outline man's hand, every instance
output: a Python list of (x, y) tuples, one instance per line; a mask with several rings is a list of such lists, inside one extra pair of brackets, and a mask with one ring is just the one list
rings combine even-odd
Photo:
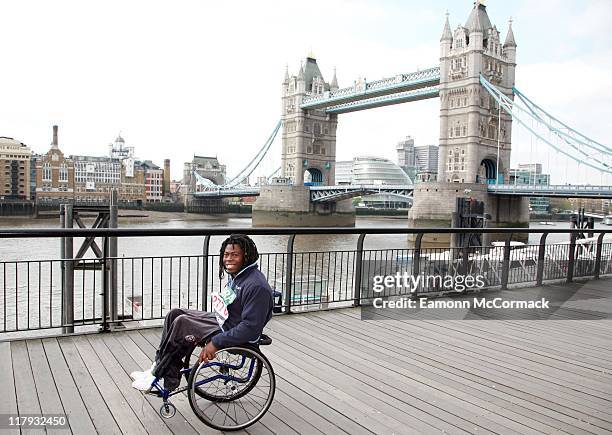
[(199, 356), (198, 363), (203, 363), (201, 362), (208, 363), (210, 359), (211, 360), (215, 358), (215, 355), (218, 350), (211, 340), (209, 341), (202, 350)]

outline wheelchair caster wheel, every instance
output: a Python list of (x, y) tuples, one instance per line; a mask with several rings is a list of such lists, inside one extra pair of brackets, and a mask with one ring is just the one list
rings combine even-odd
[(176, 408), (173, 404), (169, 403), (164, 403), (161, 407), (159, 411), (160, 415), (164, 418), (168, 419), (173, 417), (176, 413)]

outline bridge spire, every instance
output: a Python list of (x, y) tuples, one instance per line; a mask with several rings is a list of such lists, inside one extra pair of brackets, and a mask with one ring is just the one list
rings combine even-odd
[(334, 71), (333, 78), (330, 85), (330, 89), (332, 90), (336, 90), (339, 88), (337, 80), (336, 71), (336, 67), (334, 67)]
[(503, 46), (504, 48), (509, 47), (515, 47), (517, 46), (515, 40), (512, 28), (512, 23), (513, 21), (511, 17), (509, 20), (509, 26), (507, 35)]
[(440, 41), (452, 41), (452, 34), (450, 29), (449, 18), (449, 14), (447, 10), (446, 13), (446, 18), (444, 27), (442, 35)]
[(289, 77), (288, 64), (286, 64), (285, 69), (285, 74), (283, 84), (288, 84), (289, 82)]

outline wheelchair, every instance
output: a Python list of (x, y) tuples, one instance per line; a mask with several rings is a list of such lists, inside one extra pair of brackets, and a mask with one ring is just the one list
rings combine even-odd
[(180, 374), (187, 379), (187, 385), (170, 392), (163, 387), (157, 377), (148, 392), (162, 398), (163, 403), (159, 411), (162, 418), (172, 418), (176, 413), (176, 407), (168, 400), (171, 396), (186, 392), (191, 407), (196, 416), (207, 426), (222, 431), (234, 431), (243, 429), (257, 422), (268, 410), (274, 398), (276, 381), (272, 365), (258, 347), (271, 344), (273, 339), (263, 334), (256, 343), (220, 349), (216, 354), (215, 359), (205, 363), (190, 365), (190, 359), (198, 356), (194, 354), (186, 357)]

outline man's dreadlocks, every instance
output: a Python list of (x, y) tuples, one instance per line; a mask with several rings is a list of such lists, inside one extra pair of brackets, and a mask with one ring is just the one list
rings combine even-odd
[(243, 268), (244, 268), (254, 263), (258, 260), (259, 256), (256, 245), (251, 238), (246, 235), (240, 234), (233, 234), (223, 242), (220, 249), (219, 266), (219, 279), (223, 278), (225, 274), (225, 268), (223, 262), (223, 257), (225, 250), (228, 245), (238, 245), (245, 254)]

